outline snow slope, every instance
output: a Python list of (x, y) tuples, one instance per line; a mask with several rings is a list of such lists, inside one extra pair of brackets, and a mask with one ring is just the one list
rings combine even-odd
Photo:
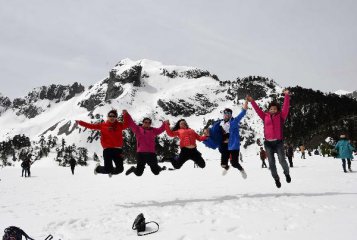
[[(131, 229), (132, 223), (139, 213), (144, 213), (147, 221), (154, 220), (160, 224), (159, 232), (144, 239), (204, 240), (211, 239), (287, 239), (292, 240), (311, 239), (318, 240), (335, 239), (354, 240), (357, 234), (357, 190), (356, 186), (357, 172), (343, 173), (340, 160), (315, 156), (302, 161), (296, 153), (295, 167), (291, 169), (292, 183), (288, 184), (283, 180), (281, 189), (276, 188), (268, 170), (260, 168), (261, 162), (254, 152), (243, 152), (245, 156), (243, 164), (249, 177), (244, 181), (236, 169), (230, 169), (226, 176), (222, 176), (217, 153), (207, 152), (201, 144), (199, 148), (208, 161), (205, 169), (193, 168), (193, 163), (189, 161), (181, 170), (163, 172), (158, 176), (154, 176), (147, 167), (142, 177), (120, 175), (111, 177), (101, 175), (93, 175), (93, 166), (77, 168), (74, 176), (70, 174), (70, 169), (53, 167), (53, 159), (44, 159), (37, 162), (32, 168), (33, 178), (20, 178), (20, 167), (8, 167), (0, 170), (0, 187), (1, 191), (0, 204), (0, 230), (13, 224), (22, 228), (35, 239), (43, 239), (49, 234), (55, 235), (55, 239), (69, 240), (100, 239), (137, 239), (136, 232)], [(280, 177), (284, 176), (279, 165)], [(357, 168), (354, 161), (352, 168)]]

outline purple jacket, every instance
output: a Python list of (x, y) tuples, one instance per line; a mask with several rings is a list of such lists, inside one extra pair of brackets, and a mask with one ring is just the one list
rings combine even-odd
[(128, 125), (132, 130), (136, 136), (137, 144), (137, 152), (154, 153), (155, 153), (155, 137), (165, 131), (165, 127), (164, 123), (163, 123), (160, 128), (153, 128), (145, 129), (142, 127), (137, 125), (133, 120), (129, 114), (124, 114), (124, 118), (126, 122), (127, 121)]
[(289, 112), (290, 100), (289, 94), (285, 94), (284, 101), (282, 111), (277, 113), (277, 114), (272, 115), (268, 112), (263, 112), (256, 103), (257, 102), (253, 101), (251, 103), (253, 107), (261, 119), (263, 120), (264, 124), (264, 136), (266, 140), (274, 140), (272, 139), (282, 140), (283, 138), (283, 125), (287, 117)]

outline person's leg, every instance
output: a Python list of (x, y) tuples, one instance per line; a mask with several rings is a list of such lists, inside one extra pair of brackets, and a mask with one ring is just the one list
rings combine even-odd
[(73, 176), (74, 174), (74, 167), (71, 167), (71, 170)]
[(171, 164), (172, 162), (173, 167), (176, 169), (180, 169), (184, 163), (188, 160), (190, 156), (189, 155), (189, 149), (187, 148), (182, 148), (180, 153), (177, 159), (172, 159)]
[(352, 171), (351, 166), (351, 159), (347, 159), (348, 167), (349, 171)]
[(207, 165), (206, 164), (203, 158), (202, 159), (202, 154), (196, 149), (198, 148), (193, 148), (195, 149), (191, 149), (191, 158), (195, 163), (196, 165), (197, 163), (198, 167), (203, 168)]
[(152, 172), (154, 175), (158, 175), (162, 170), (162, 169), (158, 164), (158, 162), (157, 157), (155, 153), (148, 153), (147, 156), (147, 163), (150, 167)]
[(229, 169), (228, 161), (230, 156), (230, 154), (228, 150), (228, 143), (224, 143), (220, 146), (219, 150), (221, 154), (221, 167), (227, 170)]
[(292, 156), (288, 156), (288, 159), (290, 167), (293, 167)]
[(264, 144), (265, 149), (267, 154), (269, 165), (272, 177), (275, 179), (279, 179), (279, 175), (278, 177), (275, 161), (275, 155), (274, 157), (275, 149), (275, 143), (273, 142), (265, 141)]
[(111, 158), (113, 162), (114, 160), (115, 167), (112, 171), (112, 174), (119, 174), (123, 172), (124, 171), (124, 167), (123, 164), (124, 160), (122, 154), (122, 149), (116, 148), (111, 151)]
[(286, 160), (285, 155), (284, 149), (284, 145), (283, 141), (277, 141), (276, 150), (278, 156), (279, 162), (283, 169), (284, 173), (284, 175), (286, 176), (286, 180), (289, 184), (291, 182), (291, 178), (289, 172), (289, 166)]
[(236, 168), (241, 171), (243, 170), (243, 167), (240, 165), (239, 160), (239, 150), (233, 150), (229, 151), (231, 155), (231, 163), (232, 167)]
[(346, 160), (344, 159), (342, 159), (342, 165), (344, 172), (348, 172), (346, 170)]
[(22, 168), (22, 177), (23, 177), (26, 170), (24, 169), (26, 168)]
[(113, 168), (111, 156), (111, 150), (113, 150), (108, 148), (103, 150), (104, 166), (97, 166), (95, 171), (98, 173), (103, 174), (107, 174), (112, 172)]

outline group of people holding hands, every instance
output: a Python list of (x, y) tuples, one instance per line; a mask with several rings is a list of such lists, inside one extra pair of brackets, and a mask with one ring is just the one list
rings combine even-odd
[(153, 174), (157, 175), (165, 168), (159, 166), (155, 150), (155, 137), (165, 131), (169, 137), (178, 137), (180, 141), (180, 151), (179, 156), (171, 161), (172, 165), (175, 169), (180, 169), (190, 158), (199, 168), (204, 168), (206, 164), (202, 155), (197, 149), (196, 141), (201, 141), (209, 148), (218, 149), (221, 154), (221, 165), (224, 175), (230, 166), (238, 169), (244, 179), (248, 176), (239, 161), (240, 143), (239, 129), (241, 120), (246, 114), (248, 107), (248, 102), (250, 102), (253, 108), (264, 123), (264, 145), (267, 155), (271, 172), (277, 187), (281, 188), (281, 183), (276, 167), (274, 153), (277, 153), (279, 162), (283, 169), (286, 180), (289, 184), (292, 181), (289, 173), (289, 167), (285, 158), (283, 138), (283, 125), (288, 115), (289, 109), (290, 99), (288, 90), (284, 90), (284, 102), (281, 111), (279, 105), (275, 102), (270, 103), (267, 112), (264, 112), (257, 104), (251, 96), (247, 96), (246, 100), (242, 107), (242, 111), (235, 117), (233, 117), (233, 111), (227, 107), (223, 112), (223, 118), (214, 122), (209, 129), (205, 129), (203, 135), (199, 135), (192, 129), (189, 126), (185, 119), (181, 119), (171, 128), (169, 120), (163, 121), (160, 127), (156, 128), (151, 126), (152, 120), (146, 117), (142, 121), (141, 125), (136, 124), (127, 110), (122, 110), (123, 118), (123, 122), (118, 121), (118, 112), (114, 110), (109, 111), (107, 115), (107, 121), (99, 123), (89, 123), (82, 121), (76, 121), (79, 125), (93, 130), (97, 130), (101, 132), (101, 144), (103, 148), (104, 166), (96, 165), (95, 173), (110, 174), (121, 174), (124, 170), (123, 161), (123, 130), (129, 128), (134, 132), (137, 142), (136, 166), (132, 166), (126, 171), (126, 175), (133, 173), (138, 176), (142, 175), (146, 164), (149, 165)]

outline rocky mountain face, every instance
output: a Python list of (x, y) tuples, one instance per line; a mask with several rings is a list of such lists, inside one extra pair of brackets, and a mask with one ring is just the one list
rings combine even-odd
[[(212, 121), (222, 118), (222, 110), (227, 107), (234, 109), (234, 115), (238, 114), (247, 93), (257, 100), (258, 104), (265, 109), (270, 101), (274, 100), (281, 102), (283, 98), (282, 89), (274, 80), (259, 76), (250, 76), (230, 81), (222, 81), (215, 75), (205, 70), (190, 67), (170, 66), (154, 61), (146, 60), (133, 61), (125, 58), (110, 70), (107, 77), (87, 89), (78, 83), (66, 86), (56, 85), (44, 86), (33, 90), (25, 98), (18, 98), (11, 102), (7, 97), (0, 95), (0, 123), (2, 127), (0, 136), (20, 134), (28, 135), (32, 138), (38, 138), (42, 135), (59, 136), (65, 138), (67, 142), (77, 143), (90, 149), (99, 148), (97, 132), (83, 130), (75, 124), (75, 120), (80, 119), (89, 122), (99, 122), (105, 120), (106, 113), (113, 108), (118, 109), (120, 114), (121, 109), (127, 109), (136, 121), (140, 121), (144, 116), (152, 118), (154, 125), (159, 125), (161, 119), (169, 119), (173, 122), (181, 118), (187, 119), (191, 127), (200, 131), (208, 121)], [(329, 94), (293, 86), (290, 90), (292, 95), (290, 113), (284, 129), (286, 140), (295, 144), (304, 143), (315, 147), (328, 136), (336, 136), (341, 130), (356, 136), (357, 101), (348, 97)], [(247, 115), (242, 121), (241, 126), (242, 146), (246, 147), (263, 140), (262, 122), (253, 110), (249, 110)], [(17, 119), (10, 114), (8, 118), (3, 117), (6, 111), (12, 112), (17, 116), (26, 118)]]

